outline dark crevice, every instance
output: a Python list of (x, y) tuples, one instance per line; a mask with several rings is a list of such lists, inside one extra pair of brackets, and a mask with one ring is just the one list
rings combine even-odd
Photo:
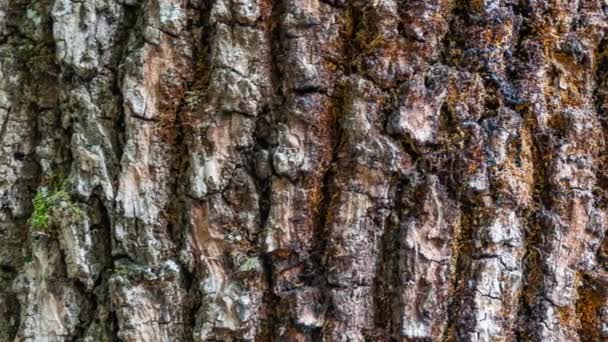
[[(608, 51), (608, 40), (605, 39), (600, 42), (597, 53), (598, 58), (595, 73), (595, 80), (596, 88), (593, 95), (595, 108), (603, 131), (603, 143), (604, 148), (598, 158), (598, 166), (596, 171), (597, 183), (597, 187), (594, 193), (597, 199), (598, 206), (604, 210), (608, 210), (608, 171), (608, 142), (608, 82), (606, 79), (608, 76), (608, 58), (606, 54)], [(608, 239), (604, 238), (598, 254), (598, 262), (604, 269), (608, 269)]]
[[(117, 39), (115, 46), (116, 51), (115, 58), (112, 62), (110, 69), (113, 74), (111, 91), (116, 99), (115, 103), (116, 107), (116, 116), (114, 120), (114, 131), (116, 132), (114, 144), (115, 159), (119, 164), (113, 167), (120, 169), (120, 162), (126, 141), (126, 121), (124, 108), (123, 106), (124, 100), (122, 92), (122, 79), (119, 71), (123, 62), (127, 55), (130, 48), (128, 44), (134, 32), (141, 8), (141, 2), (138, 5), (132, 6), (125, 4), (123, 5), (124, 11), (124, 18), (118, 30), (120, 34)], [(119, 176), (117, 171), (115, 177)]]
[[(270, 67), (271, 101), (263, 116), (256, 122), (256, 147), (268, 153), (268, 159), (256, 161), (260, 163), (268, 163), (267, 167), (273, 170), (272, 162), (270, 155), (273, 146), (271, 136), (276, 114), (286, 102), (285, 91), (282, 80), (282, 71), (280, 67), (280, 61), (284, 56), (282, 41), (282, 32), (281, 23), (286, 10), (284, 1), (278, 0), (271, 0), (270, 16), (267, 28), (271, 54), (270, 59)], [(260, 339), (272, 341), (276, 339), (282, 319), (278, 309), (281, 299), (274, 291), (274, 287), (277, 281), (275, 277), (276, 268), (272, 254), (262, 253), (261, 257), (263, 262), (265, 279), (268, 286), (263, 296), (266, 313), (266, 320), (262, 332), (258, 335)], [(264, 179), (256, 177), (258, 190), (260, 190), (259, 204), (261, 217), (261, 224), (259, 244), (260, 250), (264, 251), (264, 233), (271, 207), (272, 185), (272, 179), (275, 175), (265, 174)]]
[[(469, 135), (461, 136), (461, 130), (465, 132), (469, 123), (457, 118), (444, 106), (442, 110), (442, 126), (447, 135), (445, 141), (445, 155), (441, 158), (445, 163), (437, 174), (450, 191), (459, 207), (461, 218), (458, 230), (454, 232), (452, 243), (452, 258), (454, 267), (450, 275), (450, 300), (447, 307), (447, 324), (443, 336), (443, 340), (460, 340), (465, 338), (466, 328), (475, 324), (466, 313), (470, 300), (471, 263), (474, 250), (474, 232), (478, 225), (479, 211), (479, 197), (466, 187), (467, 175), (464, 171), (470, 163), (474, 162), (472, 151), (478, 147)], [(500, 103), (496, 100), (501, 85), (489, 66), (490, 61), (483, 55), (484, 51), (477, 48), (474, 40), (468, 41), (469, 31), (475, 27), (488, 25), (482, 16), (476, 15), (471, 3), (457, 1), (453, 7), (449, 30), (444, 39), (441, 62), (457, 70), (483, 75), (485, 90), (490, 89), (490, 93), (486, 93), (483, 104), (484, 108), (483, 115), (495, 116)], [(460, 148), (454, 142), (462, 144)]]
[[(204, 98), (206, 96), (209, 79), (212, 69), (208, 66), (210, 55), (209, 47), (214, 30), (210, 22), (211, 11), (215, 0), (201, 0), (190, 4), (193, 15), (189, 15), (185, 31), (190, 34), (192, 49), (192, 58), (191, 62), (192, 76), (187, 82), (184, 91), (184, 97), (169, 128), (172, 132), (169, 138), (171, 146), (171, 173), (174, 177), (170, 184), (170, 192), (172, 200), (167, 209), (168, 229), (178, 251), (187, 251), (191, 222), (190, 211), (186, 210), (199, 200), (191, 196), (189, 190), (189, 178), (188, 173), (190, 168), (191, 142), (196, 139), (196, 128), (201, 119), (200, 107), (188, 102), (188, 96), (195, 93)], [(185, 325), (183, 334), (180, 338), (185, 341), (194, 341), (193, 331), (197, 323), (197, 314), (203, 305), (202, 298), (199, 288), (202, 280), (200, 273), (185, 264), (181, 258), (176, 255), (174, 260), (179, 263), (184, 282), (180, 286), (186, 291), (185, 306), (181, 308)]]
[(446, 327), (444, 338), (450, 340), (461, 340), (463, 336), (460, 336), (464, 323), (465, 316), (462, 315), (468, 295), (469, 285), (467, 282), (471, 261), (471, 257), (474, 246), (473, 246), (476, 217), (476, 204), (468, 202), (467, 197), (459, 200), (461, 216), (460, 226), (458, 231), (454, 232), (453, 245), (453, 253), (452, 258), (455, 262), (455, 266), (450, 277), (450, 284), (451, 295), (447, 310), (448, 314), (447, 329)]
[(376, 329), (374, 336), (398, 336), (399, 327), (395, 321), (396, 313), (395, 303), (399, 302), (400, 295), (398, 289), (402, 286), (399, 275), (399, 260), (400, 256), (399, 252), (401, 247), (400, 235), (401, 225), (400, 223), (413, 204), (403, 200), (407, 195), (407, 191), (411, 191), (410, 180), (405, 179), (398, 181), (394, 188), (394, 200), (385, 224), (385, 228), (380, 241), (379, 254), (377, 261), (377, 269), (374, 281), (374, 325)]

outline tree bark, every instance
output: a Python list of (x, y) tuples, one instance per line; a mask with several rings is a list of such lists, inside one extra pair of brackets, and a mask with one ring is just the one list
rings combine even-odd
[(604, 239), (607, 226), (608, 154), (605, 147), (608, 130), (608, 3), (598, 0), (369, 0), (0, 0), (0, 341), (598, 341), (608, 339), (608, 244)]

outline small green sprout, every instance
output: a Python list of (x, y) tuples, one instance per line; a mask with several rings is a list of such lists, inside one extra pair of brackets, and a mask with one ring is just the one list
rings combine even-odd
[(44, 189), (37, 192), (34, 198), (33, 202), (34, 210), (30, 219), (30, 223), (34, 229), (41, 230), (45, 230), (49, 227), (49, 223), (51, 218), (50, 213), (51, 208), (51, 204), (48, 200), (45, 189)]
[(63, 215), (68, 214), (70, 219), (73, 221), (79, 221), (84, 219), (85, 215), (84, 211), (72, 201), (70, 195), (65, 189), (61, 189), (51, 192), (46, 187), (42, 187), (36, 194), (33, 200), (33, 212), (29, 221), (33, 228), (37, 230), (47, 230), (51, 225), (53, 220), (60, 210)]

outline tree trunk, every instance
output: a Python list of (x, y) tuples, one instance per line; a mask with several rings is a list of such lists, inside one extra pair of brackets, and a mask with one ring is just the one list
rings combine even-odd
[(608, 339), (608, 242), (604, 242), (608, 183), (608, 39), (608, 4), (599, 0), (368, 0), (0, 0), (0, 341), (598, 341)]

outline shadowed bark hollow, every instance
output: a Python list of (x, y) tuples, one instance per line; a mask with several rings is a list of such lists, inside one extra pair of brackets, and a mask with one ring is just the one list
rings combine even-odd
[(608, 2), (595, 0), (0, 0), (0, 341), (40, 342), (299, 341), (608, 341), (608, 244), (605, 240), (608, 179)]

